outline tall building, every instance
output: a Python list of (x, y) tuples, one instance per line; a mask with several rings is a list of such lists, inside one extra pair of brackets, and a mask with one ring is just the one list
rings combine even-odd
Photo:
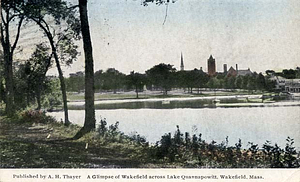
[(216, 67), (215, 60), (212, 56), (211, 54), (210, 56), (207, 63), (208, 65), (208, 75), (211, 76), (215, 75), (216, 73)]
[(180, 70), (183, 71), (184, 71), (183, 57), (182, 52), (181, 53), (181, 61)]

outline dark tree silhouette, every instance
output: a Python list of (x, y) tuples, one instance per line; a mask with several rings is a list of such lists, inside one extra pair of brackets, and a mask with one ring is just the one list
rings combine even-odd
[(74, 136), (74, 139), (77, 139), (81, 137), (86, 133), (90, 132), (91, 130), (95, 129), (96, 125), (95, 113), (94, 98), (94, 67), (93, 54), (92, 43), (90, 34), (88, 17), (87, 6), (87, 0), (79, 0), (79, 6), (80, 18), (82, 35), (83, 39), (83, 43), (85, 58), (85, 119), (83, 128)]
[(141, 74), (133, 71), (126, 77), (128, 78), (128, 82), (129, 86), (134, 87), (136, 94), (136, 98), (139, 98), (138, 92), (139, 94), (140, 90), (142, 90), (144, 85), (145, 85), (146, 80), (146, 76), (143, 74)]
[(155, 85), (155, 86), (163, 89), (165, 95), (167, 95), (167, 93), (172, 87), (174, 83), (174, 74), (176, 70), (177, 69), (173, 68), (173, 65), (161, 63), (162, 64), (157, 65), (146, 71), (146, 75), (148, 76), (150, 82)]
[[(6, 104), (5, 111), (8, 116), (12, 116), (15, 112), (14, 97), (14, 91), (13, 70), (13, 59), (14, 51), (16, 50), (20, 35), (21, 29), (22, 24), (24, 19), (23, 11), (16, 11), (15, 9), (23, 6), (24, 5), (23, 1), (17, 0), (1, 0), (1, 22), (0, 26), (1, 38), (1, 44), (3, 49), (4, 61), (4, 68), (5, 90), (5, 102)], [(17, 28), (16, 35), (14, 41), (12, 41), (10, 33), (11, 33), (10, 27), (16, 24)], [(17, 23), (14, 22), (17, 21)]]
[[(51, 65), (51, 62), (52, 54), (49, 55), (49, 48), (44, 44), (38, 44), (35, 51), (32, 55), (30, 59), (25, 63), (25, 71), (28, 76), (27, 77), (27, 84), (29, 89), (33, 89), (34, 91), (38, 106), (37, 109), (40, 110), (41, 108), (41, 96), (43, 88), (45, 84), (44, 83), (46, 76), (46, 74), (49, 69)], [(27, 98), (27, 103), (30, 99)]]

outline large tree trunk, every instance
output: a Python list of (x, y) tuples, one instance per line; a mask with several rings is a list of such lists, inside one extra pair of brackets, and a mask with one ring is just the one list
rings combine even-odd
[[(41, 96), (43, 88), (43, 84), (46, 76), (46, 74), (51, 64), (51, 59), (53, 54), (51, 54), (48, 60), (47, 60), (45, 69), (43, 73), (44, 74), (39, 75), (39, 78), (37, 78), (38, 80), (38, 84), (36, 88), (36, 95), (38, 107), (37, 109), (40, 110), (41, 108)], [(66, 123), (66, 125), (70, 124), (68, 123), (70, 122)], [(68, 113), (67, 114), (67, 120), (68, 118)], [(68, 107), (67, 110), (68, 111)]]
[(41, 22), (36, 21), (37, 24), (43, 29), (46, 34), (50, 44), (52, 51), (52, 53), (54, 57), (56, 65), (59, 75), (60, 84), (62, 93), (63, 101), (63, 106), (65, 119), (64, 121), (65, 125), (69, 125), (70, 123), (68, 115), (67, 97), (66, 92), (66, 88), (64, 79), (62, 70), (60, 64), (56, 49), (52, 35), (41, 23)]
[(41, 110), (41, 90), (40, 86), (41, 88), (40, 84), (36, 90), (36, 95), (37, 103), (38, 105), (37, 110)]
[(90, 34), (88, 18), (87, 9), (87, 0), (79, 0), (79, 7), (81, 26), (82, 35), (83, 39), (83, 43), (85, 58), (85, 120), (83, 128), (74, 136), (74, 140), (81, 137), (86, 133), (96, 128), (96, 126), (94, 100), (94, 70), (93, 59), (92, 44)]
[(13, 65), (13, 58), (14, 50), (16, 49), (20, 34), (22, 23), (24, 19), (24, 17), (20, 17), (20, 21), (18, 23), (16, 35), (16, 37), (12, 45), (13, 46), (11, 46), (9, 30), (10, 22), (14, 20), (13, 15), (11, 15), (8, 8), (5, 11), (5, 19), (1, 8), (0, 7), (1, 15), (6, 21), (6, 23), (2, 22), (0, 27), (1, 33), (1, 44), (3, 49), (4, 59), (4, 74), (6, 91), (5, 94), (6, 102), (6, 106), (5, 111), (8, 116), (13, 116), (15, 112), (14, 96)]
[[(3, 48), (4, 60), (4, 73), (6, 92), (5, 91), (6, 97), (6, 105), (5, 112), (8, 116), (12, 116), (13, 115), (15, 111), (14, 100), (14, 94), (13, 75), (13, 69), (12, 65), (13, 59), (13, 50), (11, 51), (10, 37), (9, 32), (9, 11), (6, 11), (6, 25), (4, 25), (4, 21), (1, 25), (1, 43)], [(1, 15), (3, 15), (2, 13), (1, 11)], [(5, 29), (5, 34), (4, 32)]]
[(136, 98), (138, 99), (139, 98), (138, 91), (138, 86), (136, 84)]
[(9, 52), (10, 47), (8, 44), (8, 47), (3, 47), (4, 49), (4, 54), (5, 76), (6, 95), (6, 106), (5, 111), (8, 116), (12, 116), (15, 112), (14, 99), (14, 91), (13, 76), (12, 57), (10, 50)]
[(64, 79), (62, 70), (60, 64), (55, 47), (54, 48), (54, 43), (53, 46), (51, 44), (52, 50), (52, 52), (54, 56), (57, 69), (58, 69), (60, 84), (62, 93), (63, 101), (64, 116), (65, 118), (64, 123), (65, 125), (69, 125), (70, 123), (68, 115), (67, 97), (66, 92), (66, 88)]

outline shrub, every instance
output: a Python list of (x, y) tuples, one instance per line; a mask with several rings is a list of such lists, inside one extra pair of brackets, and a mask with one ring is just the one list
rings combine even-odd
[(269, 140), (261, 148), (256, 144), (249, 142), (249, 148), (247, 149), (242, 148), (242, 143), (241, 139), (233, 146), (228, 146), (228, 138), (219, 144), (213, 140), (212, 142), (208, 143), (201, 139), (201, 133), (198, 138), (195, 133), (192, 137), (192, 139), (187, 131), (185, 134), (184, 140), (178, 125), (177, 128), (173, 136), (169, 133), (162, 136), (161, 140), (154, 146), (149, 148), (152, 152), (152, 157), (162, 160), (167, 160), (170, 162), (178, 162), (183, 165), (195, 167), (220, 167), (225, 168), (248, 167), (261, 167), (284, 168), (291, 168), (300, 167), (299, 160), (299, 155), (293, 146), (294, 140), (289, 137), (286, 139), (287, 143), (285, 149), (281, 149), (277, 144), (273, 146)]
[(51, 116), (45, 115), (47, 114), (43, 111), (39, 110), (25, 110), (20, 113), (20, 121), (23, 122), (41, 123), (51, 123), (56, 122), (55, 118), (54, 118)]
[(109, 142), (120, 142), (118, 143), (134, 142), (135, 144), (142, 145), (148, 145), (148, 142), (147, 142), (145, 137), (138, 135), (140, 134), (136, 134), (129, 136), (130, 135), (125, 135), (123, 132), (119, 131), (119, 124), (118, 120), (115, 124), (111, 124), (110, 126), (107, 126), (107, 123), (105, 118), (100, 120), (100, 124), (98, 125), (96, 130), (99, 137), (102, 141), (106, 143)]

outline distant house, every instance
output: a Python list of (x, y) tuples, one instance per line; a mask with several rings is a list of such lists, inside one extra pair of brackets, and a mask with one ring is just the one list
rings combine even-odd
[(250, 69), (249, 67), (248, 69), (244, 70), (238, 70), (237, 72), (237, 76), (241, 76), (252, 75), (253, 74)]
[(250, 69), (251, 68), (249, 68), (245, 70), (240, 70), (239, 71), (238, 66), (236, 63), (236, 69), (235, 69), (231, 66), (229, 70), (227, 72), (227, 77), (231, 77), (242, 76), (251, 75), (253, 74)]
[(296, 93), (300, 93), (300, 79), (288, 79), (286, 80), (285, 91), (290, 92)]
[(70, 73), (69, 76), (72, 77), (80, 77), (84, 76), (84, 73), (80, 71), (75, 73)]
[(275, 76), (271, 78), (271, 80), (275, 80), (276, 82), (276, 89), (280, 91), (283, 91), (296, 93), (300, 93), (300, 79), (287, 79), (280, 76)]
[(227, 72), (227, 77), (236, 77), (237, 75), (237, 71), (231, 66)]

